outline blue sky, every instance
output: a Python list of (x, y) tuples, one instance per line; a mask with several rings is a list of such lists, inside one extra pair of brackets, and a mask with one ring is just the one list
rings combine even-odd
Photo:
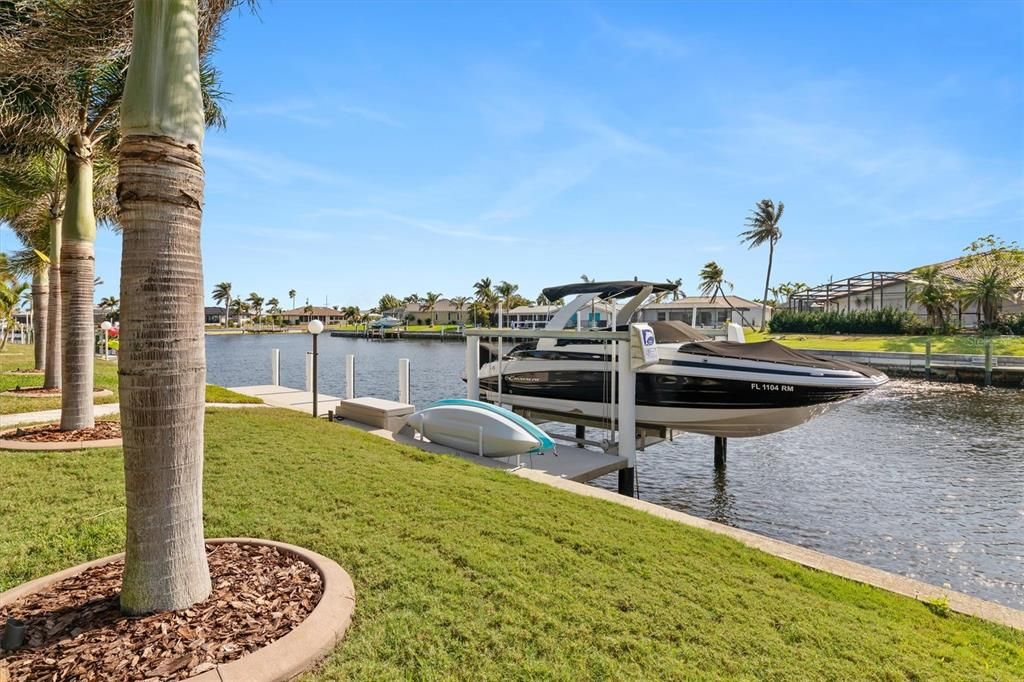
[[(207, 190), (203, 231), (207, 289), (227, 279), (241, 295), (253, 291), (283, 300), (291, 287), (315, 303), (372, 305), (383, 292), (468, 294), (477, 278), (509, 279), (531, 298), (544, 286), (575, 280), (583, 273), (599, 278), (683, 278), (685, 291), (695, 294), (698, 269), (709, 259), (721, 263), (741, 296), (756, 297), (763, 287), (766, 250), (749, 251), (736, 240), (750, 207), (763, 196), (786, 202), (773, 280), (816, 283), (873, 269), (903, 269), (952, 257), (976, 236), (991, 232), (1024, 241), (1024, 3), (560, 3), (358, 4), (280, 0), (263, 4), (259, 16), (232, 16), (216, 57), (229, 95), (226, 130), (209, 132), (206, 142)], [(119, 246), (116, 236), (103, 233), (97, 242), (97, 269), (106, 282), (96, 296), (116, 293)]]

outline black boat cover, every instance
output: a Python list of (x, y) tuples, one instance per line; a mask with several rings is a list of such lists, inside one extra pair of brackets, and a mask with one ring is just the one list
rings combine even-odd
[(579, 282), (545, 288), (542, 292), (549, 301), (555, 301), (569, 295), (592, 293), (598, 294), (603, 298), (615, 297), (622, 298), (634, 296), (647, 286), (652, 287), (654, 292), (673, 291), (677, 289), (679, 285), (668, 283), (657, 283), (632, 280), (633, 281)]
[(823, 359), (785, 346), (770, 340), (761, 342), (745, 343), (726, 341), (701, 341), (684, 344), (678, 349), (681, 352), (736, 359), (773, 362), (835, 370), (853, 370), (868, 376), (875, 376), (883, 373), (869, 367), (849, 362)]

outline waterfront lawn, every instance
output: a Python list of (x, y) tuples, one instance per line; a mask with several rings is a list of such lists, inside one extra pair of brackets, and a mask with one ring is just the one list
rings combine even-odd
[[(904, 336), (864, 335), (822, 335), (795, 333), (775, 334), (762, 334), (756, 331), (746, 330), (745, 335), (748, 342), (770, 339), (794, 348), (804, 349), (866, 351), (910, 352), (925, 353), (925, 341), (932, 340), (932, 353), (971, 354), (984, 354), (984, 338), (968, 335)], [(1024, 355), (1024, 337), (1006, 336), (993, 337), (993, 353), (997, 355)]]
[[(1024, 633), (965, 617), (771, 557), (732, 540), (600, 500), (578, 496), (465, 461), (430, 454), (287, 410), (212, 409), (207, 413), (205, 511), (208, 536), (259, 536), (299, 544), (336, 559), (353, 577), (357, 592), (355, 619), (346, 639), (307, 680), (364, 679), (966, 679), (1019, 680), (1024, 674)], [(0, 519), (0, 589), (121, 549), (123, 540), (122, 457), (117, 449), (53, 454), (0, 453)]]
[[(8, 345), (0, 355), (0, 392), (20, 387), (41, 387), (43, 383), (43, 375), (22, 375), (5, 373), (18, 369), (32, 369), (34, 361), (32, 345)], [(31, 398), (0, 396), (0, 414), (11, 414), (56, 409), (61, 407), (61, 397)], [(116, 360), (96, 359), (94, 365), (94, 384), (96, 388), (104, 388), (112, 391), (114, 395), (96, 398), (94, 404), (106, 404), (118, 402), (118, 381)], [(207, 385), (205, 402), (235, 403), (262, 403), (261, 399), (243, 395), (215, 385)]]

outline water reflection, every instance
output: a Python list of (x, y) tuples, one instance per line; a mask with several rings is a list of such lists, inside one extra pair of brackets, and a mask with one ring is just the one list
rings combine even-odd
[[(638, 482), (642, 499), (819, 550), (1024, 609), (1024, 445), (1021, 440), (1024, 421), (1024, 391), (900, 380), (837, 408), (801, 427), (759, 438), (730, 440), (727, 470), (714, 471), (712, 438), (688, 433), (638, 454)], [(339, 395), (344, 387), (344, 354), (357, 354), (357, 393), (397, 398), (397, 359), (412, 358), (414, 403), (462, 394), (463, 345), (456, 342), (376, 342), (327, 338), (322, 344), (320, 381), (324, 391)], [(209, 337), (207, 348), (210, 381), (229, 385), (268, 383), (270, 348), (281, 347), (284, 384), (301, 387), (308, 335), (281, 337)], [(615, 490), (617, 481), (612, 475), (594, 483)]]

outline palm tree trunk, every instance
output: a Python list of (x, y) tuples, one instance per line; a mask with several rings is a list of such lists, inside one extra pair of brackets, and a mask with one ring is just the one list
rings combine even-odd
[(775, 242), (772, 239), (769, 243), (770, 248), (769, 253), (769, 258), (762, 304), (762, 315), (760, 331), (764, 332), (767, 325), (766, 313), (767, 305), (767, 299), (770, 286), (770, 282)]
[(48, 318), (46, 328), (46, 356), (44, 378), (44, 388), (53, 389), (60, 389), (62, 385), (62, 282), (60, 266), (61, 253), (61, 223), (60, 216), (51, 218), (50, 261), (48, 304)]
[(226, 329), (230, 327), (230, 296), (228, 296), (225, 301), (225, 321), (224, 325)]
[(32, 320), (34, 351), (34, 369), (39, 370), (45, 370), (47, 355), (47, 331), (48, 317), (49, 267), (45, 266), (33, 274), (32, 289)]
[(204, 444), (205, 356), (203, 314), (203, 279), (200, 234), (204, 182), (201, 154), (204, 120), (199, 80), (197, 0), (136, 0), (133, 20), (134, 40), (123, 101), (118, 195), (123, 236), (121, 287), (122, 313), (119, 379), (124, 450), (126, 501), (126, 559), (120, 599), (122, 611), (133, 614), (185, 608), (206, 598), (212, 590), (204, 543), (202, 485)]
[(95, 341), (93, 311), (95, 264), (94, 254), (95, 222), (93, 207), (91, 144), (87, 138), (77, 133), (69, 138), (67, 160), (67, 195), (62, 226), (61, 260), (63, 344), (62, 355), (61, 431), (91, 428), (95, 425), (93, 406), (93, 371), (95, 351)]

